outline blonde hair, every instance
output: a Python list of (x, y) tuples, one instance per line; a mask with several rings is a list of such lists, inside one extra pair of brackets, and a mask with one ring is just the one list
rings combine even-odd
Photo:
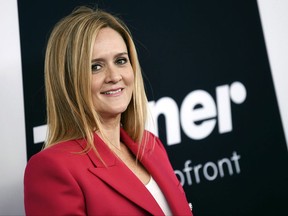
[(143, 80), (135, 46), (130, 32), (126, 25), (117, 17), (98, 9), (95, 10), (87, 7), (80, 7), (64, 18), (57, 23), (52, 32), (48, 41), (45, 59), (45, 79), (47, 110), (48, 137), (45, 144), (45, 148), (64, 141), (82, 138), (87, 139), (87, 145), (84, 151), (89, 151), (92, 147), (99, 156), (93, 142), (93, 134), (95, 130), (101, 131), (101, 118), (95, 110), (92, 100), (91, 87), (92, 73), (91, 68), (92, 48), (96, 37), (101, 28), (109, 27), (120, 33), (126, 44), (130, 60), (134, 73), (134, 86), (132, 98), (126, 110), (121, 116), (121, 122), (124, 129), (134, 141), (141, 143), (145, 128), (147, 100), (144, 88)]

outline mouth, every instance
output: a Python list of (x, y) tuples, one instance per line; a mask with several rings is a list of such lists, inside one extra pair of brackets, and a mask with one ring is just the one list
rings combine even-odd
[(105, 91), (106, 92), (101, 92), (101, 94), (108, 95), (112, 95), (122, 92), (123, 88), (118, 88), (120, 89)]

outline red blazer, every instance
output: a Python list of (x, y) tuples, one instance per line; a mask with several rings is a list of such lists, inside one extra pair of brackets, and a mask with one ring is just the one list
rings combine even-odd
[[(137, 177), (133, 174), (127, 166), (113, 154), (99, 136), (95, 135), (94, 140), (96, 147), (106, 164), (106, 168), (103, 164), (96, 156), (94, 152), (90, 151), (86, 154), (79, 154), (85, 144), (84, 140), (74, 140), (61, 143), (46, 149), (33, 156), (29, 161), (25, 171), (24, 182), (25, 210), (27, 215), (123, 215), (164, 215), (161, 209), (150, 193)], [(149, 141), (145, 149), (145, 153), (141, 162), (158, 184), (165, 196), (173, 214), (174, 215), (192, 215), (182, 187), (174, 173), (169, 161), (165, 150), (160, 140), (147, 131), (148, 135)], [(122, 128), (121, 131), (121, 139), (131, 150), (136, 156), (138, 146), (128, 135)]]

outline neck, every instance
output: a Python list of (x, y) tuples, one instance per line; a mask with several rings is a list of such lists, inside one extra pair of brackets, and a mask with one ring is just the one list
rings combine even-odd
[(104, 140), (107, 145), (111, 148), (115, 147), (115, 148), (119, 149), (121, 148), (120, 135), (120, 118), (116, 118), (118, 119), (110, 119), (102, 122), (102, 135), (100, 132), (96, 133)]

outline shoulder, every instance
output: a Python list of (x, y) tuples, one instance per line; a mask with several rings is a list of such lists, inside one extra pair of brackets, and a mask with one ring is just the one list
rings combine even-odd
[(144, 139), (151, 141), (157, 141), (157, 142), (161, 140), (153, 133), (147, 130), (145, 130), (143, 134), (143, 140), (146, 140)]
[(144, 133), (142, 141), (144, 145), (145, 147), (146, 145), (147, 150), (154, 150), (156, 149), (161, 151), (165, 153), (166, 155), (166, 150), (161, 140), (156, 135), (151, 132), (147, 130), (145, 130)]
[(56, 173), (58, 169), (58, 171), (65, 172), (77, 169), (79, 162), (80, 161), (88, 160), (89, 161), (88, 157), (85, 157), (85, 154), (80, 152), (84, 149), (74, 140), (72, 141), (68, 141), (59, 143), (45, 149), (37, 153), (30, 158), (26, 166), (25, 172), (25, 176), (33, 176), (42, 173), (42, 174), (47, 173)]
[[(65, 211), (79, 211), (79, 209), (83, 209), (82, 193), (80, 183), (81, 178), (86, 169), (82, 166), (91, 166), (88, 157), (84, 154), (80, 153), (82, 149), (80, 145), (73, 141), (69, 141), (60, 143), (43, 150), (31, 157), (26, 166), (24, 177), (24, 202), (27, 215), (38, 215), (42, 214), (43, 209), (51, 215), (55, 215), (53, 212), (60, 214)], [(74, 209), (69, 205), (73, 202)]]
[(36, 160), (48, 160), (46, 159), (62, 160), (62, 159), (71, 157), (71, 156), (81, 152), (83, 150), (80, 145), (75, 140), (71, 140), (71, 141), (62, 142), (42, 150), (31, 157), (31, 158), (28, 162)]

